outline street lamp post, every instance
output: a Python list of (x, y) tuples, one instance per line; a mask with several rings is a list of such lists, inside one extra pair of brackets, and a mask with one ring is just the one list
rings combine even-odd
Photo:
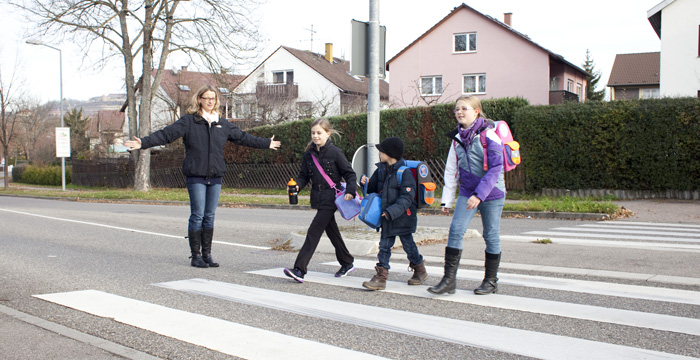
[[(58, 51), (59, 53), (59, 69), (60, 91), (60, 96), (59, 100), (60, 114), (61, 127), (64, 127), (63, 97), (62, 90), (62, 53), (61, 49), (47, 44), (41, 41), (35, 40), (26, 40), (26, 44), (45, 46)], [(65, 157), (61, 157), (62, 170), (62, 191), (66, 191), (65, 168)]]

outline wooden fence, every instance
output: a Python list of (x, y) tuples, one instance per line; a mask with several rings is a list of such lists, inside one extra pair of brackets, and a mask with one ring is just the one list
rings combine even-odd
[[(285, 187), (290, 178), (296, 178), (300, 169), (300, 163), (274, 164), (249, 164), (229, 163), (227, 167), (227, 172), (222, 180), (223, 186), (235, 188), (261, 188), (272, 189)], [(72, 183), (83, 186), (127, 188), (133, 186), (134, 174), (134, 164), (129, 158), (113, 159), (73, 160), (72, 177)], [(151, 164), (151, 186), (159, 188), (185, 188), (185, 180), (180, 167), (181, 159), (169, 159), (152, 159)], [(523, 165), (506, 174), (506, 184), (508, 189), (523, 190), (525, 183)], [(433, 180), (439, 188), (444, 186), (443, 177), (445, 166), (444, 160), (426, 160), (432, 174)]]

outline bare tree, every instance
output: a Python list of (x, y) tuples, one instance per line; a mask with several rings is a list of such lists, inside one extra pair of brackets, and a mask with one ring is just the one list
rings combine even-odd
[(55, 159), (55, 152), (50, 151), (54, 144), (54, 129), (59, 123), (58, 117), (52, 117), (51, 110), (57, 107), (57, 102), (49, 102), (41, 105), (38, 99), (24, 99), (19, 107), (17, 119), (16, 137), (17, 143), (27, 160), (42, 165), (50, 162)]
[[(448, 90), (450, 87), (450, 83), (444, 83), (439, 94), (432, 94), (428, 95), (422, 93), (420, 83), (418, 80), (414, 80), (411, 86), (406, 89), (407, 90), (402, 89), (399, 97), (394, 97), (392, 100), (392, 107), (396, 107), (400, 108), (422, 106), (432, 106), (444, 102), (442, 101), (444, 97), (448, 96)], [(410, 99), (410, 102), (405, 101), (406, 98)]]
[[(210, 69), (223, 69), (243, 62), (254, 56), (259, 42), (255, 24), (255, 17), (250, 13), (258, 4), (258, 0), (204, 0), (195, 2), (175, 0), (147, 0), (131, 3), (127, 0), (100, 1), (86, 0), (10, 0), (13, 4), (28, 12), (38, 25), (35, 35), (59, 40), (66, 38), (77, 44), (82, 44), (84, 54), (88, 55), (93, 47), (99, 48), (104, 66), (111, 57), (120, 57), (124, 65), (128, 107), (129, 137), (151, 134), (151, 103), (162, 78), (168, 56), (175, 52), (183, 52), (194, 61), (203, 64)], [(138, 159), (134, 189), (147, 191), (150, 183), (150, 150), (140, 150), (138, 154)], [(135, 62), (139, 53), (141, 57), (141, 75), (137, 76)], [(137, 77), (141, 96), (137, 119)], [(159, 69), (152, 79), (151, 75), (154, 68)]]
[[(8, 159), (8, 151), (10, 144), (13, 140), (19, 107), (18, 100), (21, 96), (15, 91), (19, 81), (15, 78), (18, 66), (16, 62), (14, 70), (8, 80), (4, 75), (0, 64), (0, 142), (2, 146), (3, 156)], [(7, 175), (7, 169), (8, 161), (5, 161), (3, 168), (3, 173)], [(8, 176), (5, 176), (4, 189), (7, 190), (8, 186)]]

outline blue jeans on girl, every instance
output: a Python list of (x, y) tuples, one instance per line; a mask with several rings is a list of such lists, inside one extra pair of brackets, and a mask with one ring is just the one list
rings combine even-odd
[(188, 228), (188, 232), (195, 232), (205, 228), (213, 228), (215, 213), (218, 203), (221, 188), (221, 184), (189, 183), (187, 187), (190, 199), (191, 214), (189, 219)]
[(454, 209), (454, 215), (450, 227), (447, 247), (453, 248), (461, 250), (462, 246), (463, 237), (471, 221), (478, 210), (481, 214), (483, 229), (483, 235), (486, 245), (486, 252), (492, 254), (497, 254), (501, 253), (500, 242), (500, 221), (502, 212), (505, 202), (505, 198), (488, 201), (480, 203), (476, 209), (467, 210), (467, 204), (468, 198), (463, 196), (458, 196)]

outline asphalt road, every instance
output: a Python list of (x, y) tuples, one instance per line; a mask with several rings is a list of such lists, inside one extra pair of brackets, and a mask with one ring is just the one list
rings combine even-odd
[[(472, 296), (482, 270), (483, 242), (479, 239), (466, 241), (456, 296), (426, 297), (425, 286), (407, 287), (406, 254), (397, 249), (386, 292), (367, 292), (359, 284), (372, 276), (374, 256), (356, 256), (357, 271), (339, 280), (327, 275), (338, 269), (333, 254), (316, 253), (304, 285), (283, 278), (280, 268), (292, 266), (296, 253), (268, 249), (284, 241), (292, 230), (305, 230), (313, 217), (313, 211), (237, 208), (218, 208), (213, 253), (221, 268), (200, 270), (190, 266), (185, 236), (189, 209), (185, 206), (110, 204), (0, 197), (0, 306), (134, 351), (135, 355), (115, 355), (101, 346), (49, 335), (34, 326), (29, 329), (15, 316), (0, 313), (0, 347), (6, 359), (67, 358), (137, 358), (148, 355), (166, 359), (305, 358), (337, 357), (360, 358), (368, 354), (393, 359), (418, 359), (631, 358), (700, 358), (700, 224), (643, 224), (638, 221), (599, 222), (523, 219), (502, 219), (503, 264), (498, 295)], [(435, 285), (440, 279), (444, 244), (420, 246), (431, 276), (425, 285)], [(419, 216), (420, 226), (449, 227), (450, 216)], [(34, 346), (14, 345), (22, 331), (40, 337)], [(104, 309), (87, 309), (93, 306), (110, 306), (106, 315), (94, 316)], [(550, 238), (554, 244), (531, 243), (536, 238)], [(482, 232), (478, 218), (472, 228)]]

